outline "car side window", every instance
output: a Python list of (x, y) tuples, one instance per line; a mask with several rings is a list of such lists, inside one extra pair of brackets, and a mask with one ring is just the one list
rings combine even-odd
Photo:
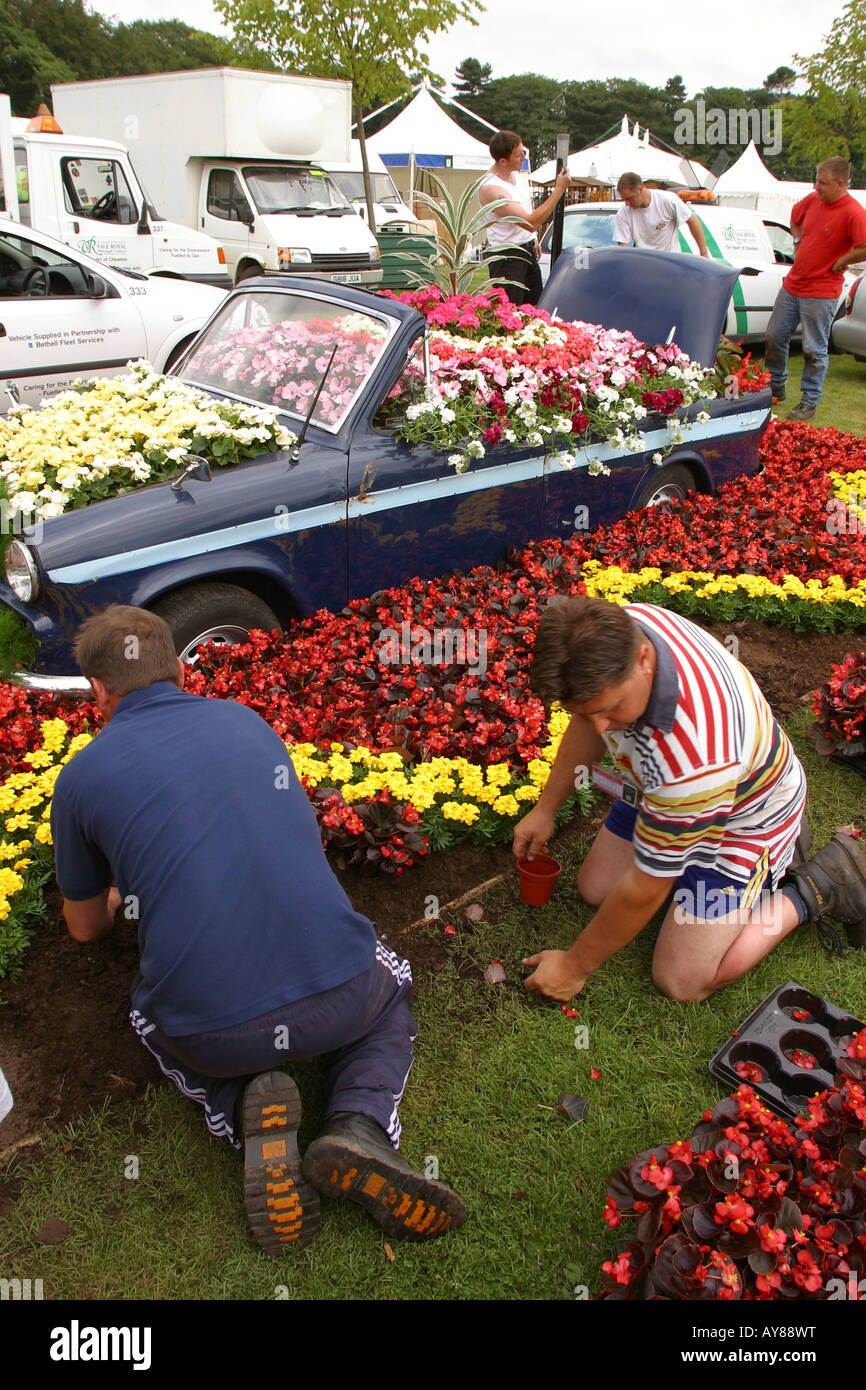
[(769, 237), (773, 251), (775, 262), (779, 264), (793, 264), (795, 255), (794, 241), (789, 229), (780, 224), (765, 222), (765, 227)]
[(210, 215), (230, 221), (244, 221), (241, 209), (247, 209), (249, 205), (236, 175), (233, 171), (215, 169), (210, 172), (207, 194), (207, 210)]
[(68, 157), (60, 159), (65, 210), (72, 215), (111, 223), (128, 225), (137, 222), (139, 213), (123, 171), (118, 161), (104, 158), (94, 159)]
[(89, 295), (82, 271), (78, 264), (60, 254), (22, 236), (4, 236), (0, 237), (0, 299), (68, 298)]

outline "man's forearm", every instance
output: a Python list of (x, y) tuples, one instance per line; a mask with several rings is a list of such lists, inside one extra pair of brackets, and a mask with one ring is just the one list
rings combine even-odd
[(630, 942), (647, 924), (665, 901), (676, 880), (651, 878), (632, 867), (610, 891), (595, 915), (567, 953), (579, 974), (586, 976), (591, 975), (608, 959)]
[(76, 940), (83, 943), (103, 938), (112, 930), (114, 923), (114, 912), (109, 905), (110, 890), (106, 889), (102, 897), (81, 901), (63, 900), (63, 914), (70, 935)]
[(575, 790), (576, 768), (585, 767), (588, 772), (594, 762), (602, 756), (605, 750), (604, 742), (585, 718), (579, 715), (573, 715), (564, 733), (546, 785), (539, 798), (537, 805), (551, 814), (555, 813)]
[(836, 265), (843, 268), (853, 264), (857, 264), (866, 260), (866, 245), (861, 245), (854, 248), (837, 260)]

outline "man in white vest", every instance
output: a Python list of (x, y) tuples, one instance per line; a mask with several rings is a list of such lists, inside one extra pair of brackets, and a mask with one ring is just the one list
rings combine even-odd
[(543, 285), (538, 262), (539, 247), (536, 235), (570, 185), (571, 180), (566, 170), (558, 174), (553, 192), (538, 208), (533, 208), (528, 182), (521, 173), (526, 153), (521, 138), (516, 132), (503, 130), (492, 136), (489, 147), (494, 164), (479, 183), (478, 196), (482, 207), (508, 200), (491, 211), (486, 233), (485, 257), (488, 261), (491, 282), (500, 284), (514, 305), (537, 304)]

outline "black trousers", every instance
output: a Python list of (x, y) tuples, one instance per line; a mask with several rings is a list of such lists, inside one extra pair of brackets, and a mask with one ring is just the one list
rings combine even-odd
[(491, 283), (501, 285), (511, 302), (518, 306), (525, 304), (537, 305), (542, 291), (542, 280), (533, 240), (524, 247), (499, 254), (493, 249), (486, 249), (484, 255), (488, 265)]
[(257, 1018), (208, 1033), (181, 1037), (163, 1035), (157, 1024), (133, 1008), (129, 1020), (144, 1046), (152, 1053), (164, 1074), (189, 1098), (203, 1106), (208, 1130), (216, 1137), (227, 1137), (234, 1147), (241, 1148), (241, 1136), (236, 1121), (238, 1102), (252, 1076), (292, 1060), (330, 1054), (329, 1093), (325, 1114), (348, 1110), (368, 1115), (384, 1129), (396, 1149), (401, 1131), (398, 1108), (412, 1062), (412, 1047), (418, 1028), (410, 1009), (412, 981), (410, 965), (378, 940), (372, 966), (360, 976), (322, 993), (302, 999)]

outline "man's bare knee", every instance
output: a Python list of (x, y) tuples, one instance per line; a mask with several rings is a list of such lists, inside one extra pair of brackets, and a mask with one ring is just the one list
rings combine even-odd
[(663, 970), (653, 968), (653, 981), (657, 989), (668, 998), (675, 1002), (684, 1003), (701, 1002), (707, 998), (712, 991), (710, 987), (701, 986), (693, 980), (679, 978), (673, 973), (669, 974)]
[(606, 895), (598, 878), (592, 872), (586, 873), (584, 867), (579, 871), (577, 883), (578, 890), (584, 902), (591, 906), (599, 906)]

